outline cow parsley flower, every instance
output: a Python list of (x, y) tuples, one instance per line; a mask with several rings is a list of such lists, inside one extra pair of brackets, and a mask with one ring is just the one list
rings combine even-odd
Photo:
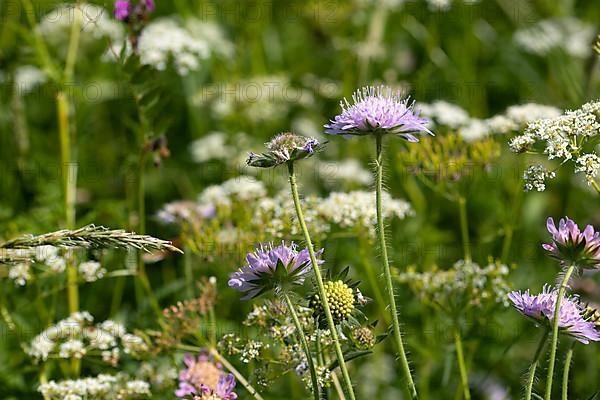
[[(558, 290), (546, 285), (541, 293), (537, 295), (531, 295), (528, 289), (526, 292), (514, 291), (508, 294), (508, 297), (518, 311), (525, 316), (532, 319), (537, 323), (545, 326), (549, 329), (553, 324), (556, 303), (558, 296)], [(596, 330), (595, 322), (587, 320), (584, 316), (585, 310), (576, 297), (564, 296), (560, 303), (560, 310), (558, 319), (559, 331), (560, 332), (573, 337), (581, 343), (587, 344), (591, 341), (600, 341), (600, 332)]]
[(429, 104), (421, 103), (417, 104), (422, 116), (428, 118), (437, 125), (445, 126), (452, 129), (459, 128), (468, 125), (471, 119), (466, 110), (455, 104), (443, 100), (439, 100)]
[(17, 286), (26, 286), (27, 282), (31, 277), (30, 268), (30, 263), (19, 263), (10, 267), (8, 274), (9, 278), (13, 280)]
[(593, 184), (600, 168), (600, 158), (598, 155), (590, 153), (591, 154), (585, 154), (577, 158), (575, 162), (576, 163), (575, 170), (576, 173), (581, 172), (585, 174), (587, 181), (589, 185)]
[(593, 226), (589, 225), (582, 231), (576, 223), (567, 217), (561, 218), (557, 227), (552, 217), (547, 218), (547, 230), (552, 236), (553, 241), (547, 244), (543, 244), (543, 248), (553, 257), (558, 259), (564, 264), (574, 264), (580, 267), (597, 268), (600, 266), (600, 232), (596, 232)]
[(556, 175), (553, 171), (550, 171), (542, 165), (538, 164), (536, 165), (532, 165), (528, 167), (523, 176), (525, 182), (524, 186), (524, 190), (528, 192), (533, 191), (543, 192), (546, 188), (546, 180), (550, 179), (554, 179)]
[(591, 49), (590, 45), (592, 41), (595, 31), (594, 27), (584, 22), (573, 17), (567, 17), (563, 18), (556, 18), (543, 20), (529, 27), (517, 31), (514, 36), (515, 42), (524, 50), (529, 53), (541, 56), (545, 56), (556, 50), (561, 50), (574, 57), (582, 58), (587, 57), (590, 53)]
[(102, 268), (101, 263), (94, 261), (87, 261), (80, 264), (78, 270), (79, 268), (79, 273), (86, 282), (94, 282), (104, 277), (106, 273), (106, 269)]
[(387, 134), (395, 134), (411, 142), (418, 142), (418, 138), (412, 134), (422, 132), (432, 134), (426, 126), (427, 120), (420, 117), (414, 106), (414, 102), (410, 103), (408, 98), (402, 98), (399, 92), (395, 92), (389, 87), (380, 86), (376, 87), (364, 87), (354, 92), (352, 96), (352, 104), (345, 99), (340, 104), (343, 112), (336, 116), (325, 127), (328, 134), (349, 136), (354, 135)]
[[(281, 291), (292, 285), (302, 284), (307, 274), (312, 270), (313, 266), (310, 260), (308, 247), (298, 251), (294, 242), (287, 246), (284, 242), (276, 247), (271, 244), (261, 246), (254, 252), (248, 254), (246, 258), (247, 264), (238, 271), (231, 274), (228, 283), (229, 287), (236, 289), (247, 294), (242, 300), (251, 299), (271, 290)], [(322, 249), (316, 255), (322, 254)], [(316, 260), (320, 265), (322, 260)]]
[(103, 374), (93, 377), (89, 377), (73, 380), (65, 380), (57, 382), (52, 380), (39, 386), (38, 391), (43, 395), (45, 399), (58, 400), (106, 399), (122, 399), (144, 397), (150, 395), (150, 383), (139, 380), (133, 380), (128, 376), (124, 374), (111, 375)]

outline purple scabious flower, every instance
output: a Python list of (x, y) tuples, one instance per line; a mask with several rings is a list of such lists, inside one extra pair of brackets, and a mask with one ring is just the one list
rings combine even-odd
[(189, 396), (199, 397), (201, 399), (212, 399), (233, 400), (237, 399), (237, 395), (234, 391), (236, 383), (234, 376), (223, 372), (221, 365), (214, 362), (210, 356), (204, 352), (195, 357), (190, 354), (186, 354), (183, 361), (186, 367), (179, 373), (179, 388), (175, 391), (175, 395), (179, 398), (185, 398)]
[(131, 5), (129, 0), (118, 0), (116, 1), (115, 2), (115, 8), (114, 15), (117, 20), (121, 21), (125, 21), (130, 17), (131, 9)]
[[(246, 259), (247, 264), (239, 270), (231, 274), (227, 284), (231, 287), (247, 294), (241, 300), (251, 299), (271, 290), (280, 291), (285, 290), (290, 286), (302, 284), (307, 274), (312, 270), (313, 266), (311, 262), (308, 247), (298, 251), (294, 242), (287, 246), (284, 242), (276, 247), (271, 244), (262, 245), (253, 252), (247, 254)], [(323, 249), (316, 253), (318, 257), (322, 254)], [(322, 264), (324, 260), (317, 260), (318, 265)]]
[(149, 12), (153, 12), (155, 9), (155, 4), (154, 0), (143, 0), (143, 5), (144, 3), (145, 9)]
[[(514, 291), (508, 294), (508, 298), (519, 312), (539, 324), (544, 325), (550, 329), (552, 326), (556, 304), (558, 296), (558, 290), (546, 285), (541, 293), (537, 295), (531, 295), (528, 291), (524, 292)], [(559, 316), (559, 331), (573, 337), (581, 343), (587, 344), (591, 341), (600, 341), (600, 333), (596, 328), (596, 324), (592, 321), (583, 317), (586, 310), (581, 304), (576, 297), (564, 296), (561, 301)]]
[(550, 217), (547, 221), (547, 228), (553, 239), (552, 243), (543, 244), (543, 248), (548, 251), (551, 256), (560, 260), (562, 264), (574, 264), (583, 268), (596, 268), (600, 267), (600, 232), (596, 232), (591, 225), (587, 225), (582, 232), (578, 225), (572, 220), (567, 217), (560, 219), (558, 226), (555, 226), (554, 220)]
[(375, 133), (385, 134), (389, 133), (396, 134), (411, 142), (419, 142), (418, 138), (412, 133), (425, 132), (434, 135), (426, 126), (428, 120), (420, 117), (418, 113), (414, 108), (414, 102), (409, 102), (409, 98), (402, 98), (399, 92), (394, 92), (388, 87), (381, 86), (377, 87), (364, 87), (354, 92), (352, 96), (353, 103), (351, 104), (345, 99), (340, 104), (343, 112), (325, 125), (325, 133), (336, 135), (367, 135)]

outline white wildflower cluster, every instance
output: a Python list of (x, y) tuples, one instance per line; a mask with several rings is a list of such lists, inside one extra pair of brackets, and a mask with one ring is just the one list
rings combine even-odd
[(466, 110), (459, 106), (449, 102), (441, 100), (437, 100), (431, 104), (419, 103), (417, 107), (423, 117), (430, 119), (434, 126), (440, 125), (455, 129), (467, 125), (470, 121), (470, 117)]
[[(359, 191), (352, 191), (347, 193), (343, 192), (333, 192), (327, 197), (318, 201), (315, 205), (318, 214), (330, 224), (345, 230), (360, 231), (367, 229), (372, 236), (375, 232), (376, 220), (375, 196), (375, 192)], [(402, 219), (413, 214), (413, 212), (408, 202), (398, 199), (393, 199), (387, 192), (383, 192), (383, 196), (382, 200), (383, 206), (384, 218), (390, 218), (395, 217)]]
[[(213, 55), (224, 57), (231, 57), (234, 49), (233, 45), (225, 36), (219, 25), (208, 21), (203, 21), (193, 18), (182, 21), (174, 17), (167, 17), (157, 19), (147, 25), (139, 37), (137, 49), (141, 64), (149, 66), (159, 71), (165, 71), (171, 62), (179, 76), (184, 76), (201, 68), (202, 62), (208, 59)], [(116, 54), (121, 54), (123, 44), (114, 44), (111, 50), (104, 54), (107, 60), (114, 61)], [(131, 53), (131, 47), (129, 43), (125, 43), (127, 53)]]
[(206, 188), (199, 196), (199, 203), (204, 205), (211, 204), (218, 208), (221, 207), (229, 207), (234, 201), (244, 203), (254, 201), (267, 195), (266, 187), (262, 182), (257, 180), (253, 177), (242, 175), (228, 180), (220, 185), (213, 185)]
[(194, 38), (199, 41), (203, 41), (213, 54), (226, 58), (233, 57), (235, 48), (233, 44), (226, 36), (220, 24), (208, 20), (204, 21), (196, 18), (187, 18), (184, 23), (185, 28), (189, 31)]
[(147, 382), (140, 380), (133, 380), (123, 374), (115, 375), (101, 374), (95, 377), (88, 377), (75, 380), (53, 381), (40, 385), (38, 391), (43, 395), (45, 399), (58, 400), (93, 400), (116, 399), (132, 399), (146, 397), (150, 396), (150, 386)]
[(594, 182), (600, 168), (600, 157), (595, 154), (584, 154), (576, 159), (575, 172), (580, 172), (585, 174), (587, 182), (591, 184)]
[(529, 53), (544, 56), (549, 55), (552, 51), (561, 50), (574, 57), (584, 58), (590, 55), (591, 51), (591, 45), (595, 32), (595, 27), (573, 17), (567, 17), (543, 20), (529, 27), (520, 30), (515, 33), (514, 38), (515, 42), (524, 50)]
[(433, 124), (432, 129), (439, 127), (446, 129), (455, 130), (468, 142), (479, 140), (493, 134), (506, 134), (517, 131), (526, 127), (528, 123), (532, 122), (539, 119), (556, 117), (560, 115), (561, 111), (556, 107), (532, 103), (527, 103), (520, 105), (514, 105), (507, 108), (505, 112), (486, 119), (473, 118), (460, 106), (444, 101), (436, 101), (431, 104), (419, 103), (417, 107), (423, 116), (431, 120)]
[[(455, 0), (427, 0), (429, 10), (435, 12), (446, 12), (451, 9), (452, 5)], [(462, 2), (467, 5), (473, 5), (479, 3), (480, 0), (463, 0)]]
[(14, 74), (14, 84), (16, 91), (22, 95), (32, 92), (38, 85), (45, 83), (48, 79), (47, 75), (40, 69), (34, 66), (30, 65), (25, 65), (17, 67)]
[(261, 350), (263, 349), (264, 345), (262, 342), (254, 340), (248, 340), (245, 344), (241, 350), (240, 361), (247, 364), (254, 360), (258, 360), (261, 354)]
[(481, 308), (497, 304), (508, 305), (506, 296), (510, 290), (510, 286), (507, 280), (510, 271), (506, 265), (495, 262), (483, 267), (474, 262), (459, 260), (448, 270), (439, 270), (435, 268), (431, 271), (417, 272), (414, 267), (410, 267), (408, 271), (397, 276), (398, 281), (409, 285), (413, 291), (424, 301), (444, 311), (461, 312), (470, 307)]
[(78, 268), (80, 276), (87, 282), (94, 282), (98, 280), (103, 278), (106, 273), (106, 269), (103, 268), (99, 262), (95, 261), (87, 261), (80, 264)]
[(589, 184), (593, 182), (598, 170), (598, 156), (593, 153), (582, 153), (584, 147), (589, 140), (600, 133), (600, 101), (586, 103), (578, 109), (566, 112), (562, 115), (551, 118), (540, 119), (530, 123), (523, 134), (512, 139), (509, 144), (514, 152), (534, 151), (535, 144), (540, 143), (543, 148), (543, 153), (547, 155), (548, 159), (559, 159), (563, 163), (569, 161), (575, 161), (575, 172), (583, 172)]
[(63, 273), (66, 267), (66, 262), (64, 258), (59, 255), (59, 250), (56, 246), (41, 246), (31, 249), (20, 249), (15, 252), (11, 252), (19, 261), (9, 266), (9, 270), (8, 277), (14, 281), (17, 286), (25, 286), (32, 276), (32, 266), (33, 264), (47, 271), (54, 273)]
[(274, 116), (287, 116), (292, 103), (304, 106), (312, 106), (314, 98), (311, 92), (295, 85), (290, 82), (289, 77), (282, 75), (260, 75), (252, 78), (224, 84), (218, 87), (216, 91), (212, 88), (199, 92), (194, 99), (194, 102), (201, 106), (209, 102), (214, 116), (224, 119), (234, 118), (238, 120), (241, 116), (253, 124), (273, 122)]
[[(314, 369), (316, 369), (317, 379), (317, 383), (319, 387), (324, 388), (331, 386), (332, 380), (331, 371), (328, 366), (323, 365), (319, 365)], [(295, 369), (296, 374), (302, 377), (302, 380), (307, 389), (312, 390), (312, 380), (310, 374), (308, 370), (308, 365), (306, 361), (302, 361)]]
[(63, 273), (66, 267), (66, 262), (64, 258), (59, 254), (59, 249), (54, 246), (47, 245), (45, 246), (40, 246), (35, 249), (35, 258), (37, 262), (45, 265), (52, 271), (56, 273)]
[(123, 325), (115, 321), (107, 320), (94, 325), (92, 315), (85, 311), (74, 313), (69, 317), (47, 328), (33, 339), (29, 345), (28, 354), (37, 361), (45, 361), (51, 355), (66, 359), (73, 358), (80, 359), (87, 355), (101, 354), (102, 360), (112, 365), (117, 365), (120, 359), (121, 353), (135, 355), (147, 350), (147, 346), (141, 337), (128, 333)]
[(192, 156), (195, 162), (199, 162), (200, 163), (212, 160), (226, 160), (233, 156), (236, 150), (227, 145), (227, 135), (222, 132), (210, 132), (210, 133), (192, 142), (190, 148)]
[(163, 71), (167, 68), (169, 61), (172, 61), (178, 74), (183, 76), (188, 74), (191, 70), (197, 70), (200, 66), (202, 61), (206, 60), (210, 54), (210, 50), (209, 45), (205, 41), (195, 37), (189, 31), (182, 27), (176, 20), (168, 18), (162, 18), (154, 21), (146, 26), (139, 38), (138, 49), (141, 64), (150, 66), (156, 70)]
[(248, 136), (242, 132), (231, 135), (221, 132), (215, 131), (209, 133), (202, 137), (193, 141), (190, 146), (190, 151), (192, 158), (195, 162), (202, 163), (214, 160), (219, 160), (233, 165), (239, 161), (240, 165), (245, 165), (245, 160), (247, 156), (246, 150), (250, 145)]
[(66, 52), (68, 41), (72, 25), (76, 20), (80, 20), (81, 32), (80, 42), (84, 46), (103, 39), (108, 39), (113, 42), (118, 42), (123, 39), (124, 33), (122, 25), (113, 19), (110, 11), (100, 6), (86, 3), (67, 3), (59, 5), (47, 14), (41, 17), (40, 22), (36, 28), (41, 36), (51, 44)]
[(541, 164), (535, 164), (528, 167), (523, 176), (525, 182), (524, 186), (524, 190), (528, 192), (531, 191), (536, 191), (540, 192), (545, 191), (546, 187), (546, 180), (555, 178), (555, 172), (549, 170)]
[(26, 286), (27, 282), (31, 277), (30, 264), (25, 262), (21, 263), (18, 263), (9, 267), (8, 277), (14, 281), (16, 286)]
[(165, 224), (171, 224), (187, 222), (192, 223), (211, 218), (215, 215), (215, 207), (211, 204), (206, 204), (202, 205), (192, 201), (175, 201), (164, 205), (163, 205), (156, 215), (156, 218), (161, 222)]
[(337, 188), (342, 187), (346, 188), (363, 187), (371, 185), (373, 181), (373, 174), (369, 171), (362, 167), (361, 163), (355, 159), (347, 159), (339, 161), (321, 161), (318, 165), (318, 172), (320, 178), (326, 187), (331, 188)]

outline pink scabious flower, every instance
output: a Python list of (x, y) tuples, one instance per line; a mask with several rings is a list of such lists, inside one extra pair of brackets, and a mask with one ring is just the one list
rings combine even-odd
[[(313, 266), (311, 262), (308, 248), (299, 251), (294, 243), (287, 245), (283, 242), (280, 246), (262, 245), (253, 252), (247, 254), (246, 259), (247, 264), (239, 270), (231, 274), (227, 285), (247, 294), (242, 300), (252, 299), (271, 290), (280, 291), (285, 290), (290, 286), (302, 284), (307, 274), (312, 270)], [(325, 261), (317, 260), (318, 265)], [(322, 248), (316, 255), (322, 254)]]
[(221, 365), (213, 361), (210, 356), (205, 353), (201, 353), (196, 357), (190, 354), (186, 354), (183, 361), (186, 366), (179, 374), (179, 388), (175, 391), (175, 395), (179, 398), (187, 398), (191, 396), (196, 399), (217, 400), (233, 400), (237, 399), (237, 395), (234, 391), (236, 384), (235, 378), (232, 374), (228, 374), (223, 371)]
[(419, 142), (418, 138), (412, 134), (422, 132), (434, 135), (426, 126), (428, 119), (421, 118), (414, 108), (414, 102), (409, 102), (409, 98), (402, 98), (399, 92), (395, 92), (388, 87), (380, 86), (376, 87), (364, 87), (354, 92), (352, 96), (353, 103), (351, 104), (345, 99), (340, 104), (343, 112), (338, 115), (328, 124), (324, 125), (327, 134), (350, 136), (348, 135), (395, 134), (411, 142)]
[(115, 2), (115, 8), (114, 15), (117, 20), (121, 21), (125, 21), (129, 18), (131, 11), (131, 5), (129, 0), (118, 0), (116, 1)]
[[(537, 323), (545, 326), (550, 330), (553, 323), (556, 304), (558, 296), (558, 289), (546, 285), (541, 293), (537, 295), (531, 295), (528, 291), (524, 292), (514, 291), (508, 294), (509, 299), (520, 313)], [(600, 341), (600, 333), (596, 328), (596, 324), (592, 321), (584, 317), (586, 310), (579, 301), (577, 297), (564, 296), (561, 301), (559, 315), (559, 332), (573, 337), (581, 343), (587, 344), (591, 341)]]
[(574, 264), (579, 267), (586, 268), (596, 268), (600, 267), (600, 232), (596, 232), (591, 225), (587, 225), (585, 229), (581, 231), (578, 225), (572, 220), (567, 217), (560, 219), (558, 227), (555, 226), (554, 220), (550, 217), (547, 221), (547, 228), (553, 239), (552, 243), (543, 244), (543, 248), (553, 257), (560, 260), (564, 264)]

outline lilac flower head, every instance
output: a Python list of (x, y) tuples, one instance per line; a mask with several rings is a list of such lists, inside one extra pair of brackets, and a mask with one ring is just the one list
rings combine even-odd
[[(529, 291), (523, 292), (514, 291), (509, 293), (508, 297), (519, 312), (525, 316), (532, 319), (537, 323), (545, 326), (551, 328), (553, 322), (556, 303), (558, 296), (558, 290), (549, 286), (545, 286), (542, 293), (535, 295), (531, 295)], [(560, 332), (573, 337), (582, 343), (587, 344), (591, 341), (600, 341), (600, 333), (596, 328), (596, 324), (584, 316), (586, 310), (581, 304), (576, 297), (572, 297), (564, 296), (561, 301), (559, 316), (559, 326)]]
[[(259, 246), (254, 253), (248, 253), (246, 260), (247, 264), (239, 270), (231, 274), (228, 283), (229, 287), (236, 289), (247, 294), (242, 300), (251, 299), (271, 290), (281, 291), (286, 289), (290, 286), (303, 284), (306, 275), (314, 268), (310, 260), (308, 247), (298, 251), (296, 246), (293, 242), (289, 246), (283, 243), (275, 247), (271, 244)], [(322, 255), (322, 248), (316, 256)], [(325, 261), (317, 260), (319, 265)]]
[(408, 98), (402, 98), (399, 92), (394, 92), (388, 87), (380, 86), (376, 87), (364, 87), (354, 92), (352, 96), (353, 103), (351, 104), (345, 99), (340, 104), (343, 112), (338, 115), (328, 124), (324, 125), (326, 133), (337, 135), (367, 135), (375, 133), (389, 133), (396, 134), (411, 142), (419, 142), (418, 138), (412, 133), (424, 132), (434, 135), (426, 126), (428, 121), (420, 117), (414, 107), (414, 102), (410, 103)]
[(310, 157), (324, 146), (315, 138), (309, 138), (291, 133), (287, 132), (276, 136), (269, 142), (265, 144), (267, 151), (260, 154), (250, 153), (246, 163), (250, 166), (267, 168)]
[(115, 2), (115, 8), (114, 15), (117, 20), (121, 21), (125, 21), (129, 18), (131, 10), (131, 5), (129, 0), (118, 0), (116, 1)]
[(600, 232), (596, 232), (593, 227), (589, 224), (582, 232), (575, 222), (567, 217), (561, 219), (557, 228), (553, 220), (550, 216), (547, 221), (547, 227), (548, 231), (552, 236), (553, 241), (547, 244), (543, 244), (543, 248), (550, 253), (551, 256), (558, 259), (564, 264), (574, 264), (580, 267), (596, 268), (600, 267)]
[(155, 9), (155, 4), (154, 0), (143, 0), (143, 3), (145, 7), (148, 12), (153, 12)]
[(190, 354), (186, 354), (183, 359), (186, 368), (181, 371), (179, 375), (179, 387), (174, 394), (179, 398), (185, 398), (192, 395), (201, 399), (212, 399), (233, 400), (237, 399), (237, 394), (233, 391), (236, 384), (234, 376), (223, 372), (221, 365), (214, 362), (210, 356), (204, 352), (195, 357)]

